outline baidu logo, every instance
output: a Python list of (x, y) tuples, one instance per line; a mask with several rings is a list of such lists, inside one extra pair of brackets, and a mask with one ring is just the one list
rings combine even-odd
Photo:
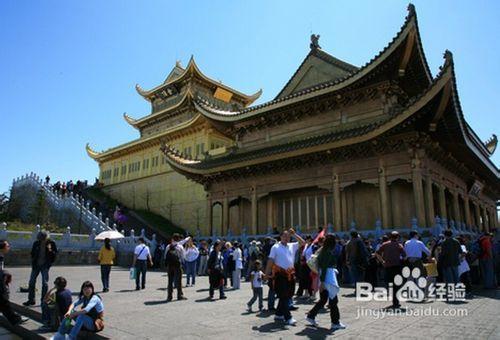
[(384, 302), (391, 301), (395, 289), (396, 297), (401, 301), (418, 302), (422, 302), (426, 299), (440, 301), (465, 301), (465, 285), (461, 283), (456, 284), (434, 283), (428, 284), (427, 279), (423, 277), (420, 269), (416, 267), (412, 270), (405, 266), (402, 270), (401, 274), (395, 276), (393, 282), (389, 283), (386, 287), (373, 287), (370, 283), (364, 282), (358, 282), (356, 285), (356, 301), (377, 301)]

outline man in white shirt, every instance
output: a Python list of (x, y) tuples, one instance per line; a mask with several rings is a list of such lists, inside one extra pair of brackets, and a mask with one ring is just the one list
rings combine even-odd
[(423, 274), (423, 265), (422, 258), (424, 253), (429, 257), (431, 253), (430, 250), (426, 247), (424, 243), (418, 239), (418, 233), (415, 231), (411, 231), (409, 234), (410, 239), (404, 243), (404, 248), (410, 269), (412, 269), (416, 267), (420, 269), (422, 276)]
[[(280, 242), (274, 245), (271, 249), (266, 268), (266, 275), (273, 280), (273, 288), (279, 299), (275, 319), (284, 321), (289, 325), (296, 325), (296, 320), (292, 318), (289, 307), (289, 301), (293, 296), (295, 287), (294, 270), (294, 263), (295, 255), (300, 246), (306, 242), (299, 236), (292, 227), (290, 230), (283, 230), (280, 235)], [(294, 236), (299, 242), (289, 243), (291, 236)]]
[[(133, 262), (132, 266), (136, 268), (136, 275), (135, 279), (136, 283), (136, 290), (145, 289), (146, 275), (147, 267), (147, 263), (149, 260), (150, 266), (153, 266), (153, 263), (149, 248), (145, 243), (143, 236), (138, 239), (139, 244), (135, 247), (134, 254)], [(141, 285), (139, 285), (141, 274), (142, 276)]]

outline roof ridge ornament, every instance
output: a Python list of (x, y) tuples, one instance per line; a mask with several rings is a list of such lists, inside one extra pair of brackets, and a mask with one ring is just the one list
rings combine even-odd
[(497, 147), (498, 141), (497, 135), (496, 134), (492, 134), (492, 137), (485, 142), (484, 143), (486, 148), (490, 154), (491, 156), (494, 153)]
[(320, 35), (318, 34), (311, 34), (310, 39), (311, 40), (310, 47), (311, 50), (316, 50), (321, 49), (321, 45), (320, 47), (319, 42)]
[(410, 3), (409, 3), (407, 7), (408, 13), (408, 17), (415, 16), (416, 14), (416, 10), (414, 4)]

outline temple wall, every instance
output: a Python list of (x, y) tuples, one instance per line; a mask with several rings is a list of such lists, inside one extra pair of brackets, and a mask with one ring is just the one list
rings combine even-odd
[(255, 147), (262, 144), (271, 145), (273, 141), (280, 142), (287, 142), (303, 138), (309, 135), (318, 135), (330, 132), (341, 126), (345, 128), (359, 124), (364, 121), (368, 122), (380, 118), (384, 115), (383, 108), (383, 104), (381, 99), (374, 99), (338, 109), (333, 110), (318, 115), (302, 117), (301, 119), (265, 129), (258, 130), (254, 132), (244, 135), (240, 141), (242, 147)]

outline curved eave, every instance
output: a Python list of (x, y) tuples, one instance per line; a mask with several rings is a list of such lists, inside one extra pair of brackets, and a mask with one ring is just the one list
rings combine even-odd
[(196, 163), (190, 163), (182, 160), (182, 156), (178, 154), (176, 159), (172, 159), (172, 165), (181, 171), (196, 176), (209, 176), (218, 173), (256, 165), (288, 158), (297, 157), (307, 154), (325, 151), (365, 142), (377, 137), (402, 123), (427, 105), (444, 87), (451, 79), (452, 72), (450, 63), (447, 61), (443, 67), (441, 72), (430, 87), (419, 97), (414, 100), (403, 112), (384, 122), (363, 135), (351, 137), (309, 147), (300, 148), (284, 153), (275, 154), (236, 163), (232, 163), (210, 167), (202, 167), (204, 161), (200, 161)]
[(101, 153), (98, 153), (89, 148), (89, 144), (86, 145), (87, 152), (89, 156), (97, 160), (104, 160), (108, 158), (113, 158), (114, 156), (123, 152), (127, 152), (136, 147), (143, 144), (152, 143), (159, 143), (161, 140), (169, 135), (194, 126), (200, 122), (204, 120), (204, 117), (200, 114), (198, 114), (189, 120), (176, 126), (166, 130), (160, 134), (141, 139), (138, 139), (114, 148), (108, 150)]
[(123, 117), (126, 122), (136, 129), (140, 129), (139, 128), (137, 125), (137, 120), (127, 115), (127, 113), (123, 113)]
[(86, 144), (85, 148), (88, 156), (95, 160), (98, 160), (100, 157), (101, 153), (99, 153), (95, 151), (90, 147), (89, 143), (86, 143)]
[[(215, 120), (229, 122), (235, 122), (251, 118), (268, 111), (281, 108), (302, 101), (346, 88), (361, 80), (374, 70), (393, 54), (400, 45), (404, 43), (412, 30), (418, 36), (417, 41), (420, 41), (416, 15), (413, 5), (410, 5), (408, 15), (403, 25), (398, 33), (386, 47), (375, 57), (356, 72), (332, 82), (320, 84), (272, 101), (237, 111), (227, 111), (218, 109), (198, 100), (199, 107), (203, 107), (203, 113)], [(426, 72), (426, 76), (429, 80), (430, 85), (432, 82), (432, 78), (430, 73), (422, 50), (422, 60)]]
[(247, 106), (251, 104), (260, 97), (262, 93), (262, 89), (251, 95), (247, 95), (240, 92), (234, 89), (214, 80), (203, 74), (197, 65), (192, 55), (186, 68), (181, 75), (170, 81), (160, 85), (150, 90), (144, 90), (138, 85), (136, 85), (136, 91), (143, 97), (149, 101), (151, 101), (151, 96), (158, 91), (173, 84), (181, 82), (189, 76), (196, 76), (203, 80), (223, 89), (230, 92), (237, 97)]
[[(451, 89), (452, 91), (451, 96), (452, 104), (454, 108), (454, 112), (457, 114), (457, 118), (464, 141), (467, 146), (486, 166), (497, 178), (500, 178), (500, 172), (496, 165), (489, 158), (490, 154), (487, 148), (480, 140), (476, 141), (473, 137), (475, 133), (468, 125), (465, 119), (460, 102), (457, 87), (455, 72), (451, 52), (448, 52), (450, 60), (451, 85), (452, 83)], [(473, 135), (469, 133), (473, 131)]]
[(186, 103), (190, 103), (193, 99), (193, 95), (191, 91), (189, 89), (183, 96), (181, 100), (176, 104), (172, 106), (157, 112), (153, 114), (149, 115), (137, 120), (134, 121), (135, 126), (140, 127), (146, 123), (168, 113), (176, 110), (180, 108), (186, 104)]

